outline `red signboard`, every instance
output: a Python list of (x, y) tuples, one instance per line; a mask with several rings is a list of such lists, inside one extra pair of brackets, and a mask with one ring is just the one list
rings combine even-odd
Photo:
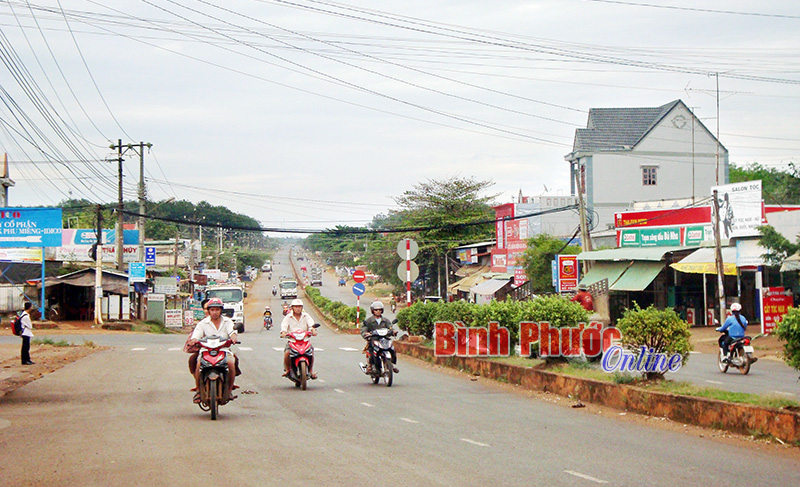
[(559, 286), (558, 292), (563, 293), (575, 290), (577, 287), (579, 272), (577, 257), (576, 255), (557, 255), (557, 267)]
[(710, 206), (704, 206), (702, 207), (696, 207), (676, 209), (664, 209), (637, 211), (631, 211), (615, 213), (615, 224), (616, 228), (625, 227), (629, 228), (634, 227), (661, 226), (676, 226), (696, 224), (706, 224), (711, 221), (711, 210)]
[(792, 296), (784, 294), (784, 287), (777, 287), (773, 288), (761, 289), (761, 311), (762, 333), (769, 334), (773, 332), (775, 327), (792, 306), (793, 302)]
[(352, 277), (353, 279), (356, 283), (360, 283), (365, 280), (366, 276), (365, 272), (361, 270), (357, 270), (353, 273)]
[(528, 279), (527, 277), (524, 269), (514, 269), (514, 284), (515, 286), (519, 286), (525, 283)]

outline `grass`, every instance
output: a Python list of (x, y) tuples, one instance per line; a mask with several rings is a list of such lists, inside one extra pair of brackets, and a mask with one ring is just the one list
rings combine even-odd
[(39, 345), (48, 345), (58, 347), (66, 347), (74, 345), (64, 340), (55, 341), (50, 338), (44, 338), (42, 339), (37, 339), (33, 340), (33, 343)]
[(645, 389), (668, 393), (712, 399), (735, 403), (749, 404), (759, 406), (779, 409), (789, 406), (800, 406), (799, 402), (789, 399), (771, 395), (761, 395), (745, 393), (726, 391), (718, 389), (698, 386), (684, 381), (670, 381), (666, 380), (642, 385)]
[(151, 333), (158, 334), (168, 334), (173, 332), (167, 329), (164, 325), (158, 322), (152, 321), (149, 321), (138, 324), (133, 324), (131, 331)]

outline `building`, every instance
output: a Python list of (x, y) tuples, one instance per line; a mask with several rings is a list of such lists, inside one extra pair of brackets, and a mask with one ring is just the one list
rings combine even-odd
[(658, 107), (648, 108), (590, 108), (586, 129), (576, 129), (572, 152), (564, 157), (570, 163), (571, 195), (583, 194), (593, 233), (614, 229), (614, 213), (629, 209), (634, 202), (684, 198), (694, 201), (710, 196), (709, 187), (728, 183), (728, 152), (705, 126), (680, 99)]

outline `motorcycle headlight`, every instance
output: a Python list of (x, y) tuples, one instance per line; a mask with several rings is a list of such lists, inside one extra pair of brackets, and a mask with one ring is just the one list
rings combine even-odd
[(219, 351), (217, 350), (210, 350), (209, 353), (211, 356), (214, 356), (218, 355)]

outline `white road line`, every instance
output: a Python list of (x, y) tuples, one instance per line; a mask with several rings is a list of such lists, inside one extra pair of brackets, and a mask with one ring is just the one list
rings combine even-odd
[(573, 471), (569, 470), (565, 470), (564, 472), (571, 475), (600, 484), (606, 484), (609, 482), (604, 480), (603, 480), (592, 477), (588, 475)]
[(335, 392), (343, 394), (346, 392), (340, 389), (334, 389)]
[(375, 406), (369, 403), (363, 402), (360, 403), (360, 404), (366, 407), (375, 407)]
[(182, 347), (171, 347), (173, 348), (169, 348), (168, 351), (179, 351), (183, 349)]
[(317, 381), (321, 383), (325, 383), (325, 380), (323, 379), (317, 379)]
[(348, 352), (357, 351), (360, 349), (348, 347), (339, 347), (340, 350), (346, 351)]
[(285, 349), (282, 347), (272, 347), (274, 350), (278, 351), (282, 351)]
[(239, 345), (238, 350), (245, 351), (251, 351), (254, 350), (250, 347), (242, 347), (240, 346)]
[(314, 347), (314, 351), (324, 351), (325, 349), (317, 347)]
[(131, 351), (142, 351), (146, 350), (146, 348), (132, 348)]
[(719, 385), (723, 385), (724, 383), (724, 382), (709, 380), (705, 380), (705, 382)]
[(414, 424), (418, 424), (420, 422), (418, 421), (407, 418), (400, 418), (400, 420), (410, 423)]
[(693, 351), (688, 352), (691, 354), (701, 354), (701, 352)]
[(776, 390), (772, 392), (774, 392), (778, 394), (790, 396), (795, 396), (795, 394), (790, 392), (780, 391)]
[(461, 442), (462, 441), (478, 446), (485, 447), (490, 447), (491, 445), (479, 442), (469, 439), (465, 438), (461, 438)]

